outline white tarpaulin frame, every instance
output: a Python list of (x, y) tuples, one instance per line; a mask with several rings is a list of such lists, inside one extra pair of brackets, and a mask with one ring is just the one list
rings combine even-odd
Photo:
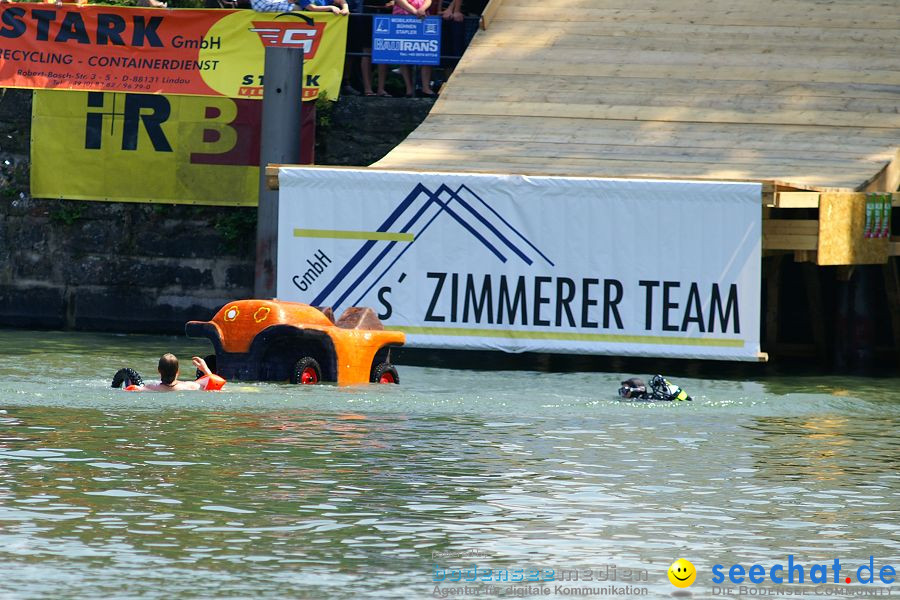
[(574, 353), (737, 360), (759, 360), (761, 228), (761, 183), (640, 180), (434, 173), (296, 167), (279, 169), (278, 299), (334, 307), (336, 313), (353, 305), (373, 307), (388, 327), (408, 332), (408, 345), (419, 347)]

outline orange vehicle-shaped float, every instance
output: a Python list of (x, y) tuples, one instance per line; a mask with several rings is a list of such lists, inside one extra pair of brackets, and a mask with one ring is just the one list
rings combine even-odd
[(204, 337), (211, 340), (216, 354), (205, 359), (215, 373), (227, 379), (250, 381), (289, 381), (296, 383), (312, 384), (322, 381), (334, 381), (341, 385), (351, 385), (371, 382), (400, 383), (396, 369), (390, 362), (390, 348), (405, 344), (405, 333), (386, 331), (372, 308), (349, 307), (336, 322), (331, 308), (317, 308), (306, 304), (273, 300), (240, 300), (224, 305), (209, 322), (189, 321), (185, 328), (187, 337)]

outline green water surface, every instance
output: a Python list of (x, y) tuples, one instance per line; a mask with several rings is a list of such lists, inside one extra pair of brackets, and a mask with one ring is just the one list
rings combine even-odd
[[(573, 588), (599, 588), (612, 582), (559, 582), (561, 569), (618, 569), (615, 585), (643, 587), (647, 597), (713, 597), (712, 565), (782, 563), (789, 554), (805, 565), (841, 560), (850, 575), (868, 559), (900, 569), (900, 449), (900, 379), (798, 377), (757, 381), (678, 379), (696, 400), (691, 403), (622, 403), (614, 395), (620, 379), (635, 374), (496, 372), (400, 367), (402, 385), (350, 388), (230, 383), (222, 393), (131, 394), (107, 387), (116, 368), (129, 365), (150, 376), (160, 353), (174, 351), (187, 372), (191, 355), (210, 353), (203, 343), (172, 338), (0, 330), (0, 598), (425, 598), (465, 584), (466, 574), (533, 569), (557, 574), (541, 597), (571, 597)], [(672, 587), (664, 572), (679, 556), (694, 562), (697, 582), (685, 591)], [(646, 582), (623, 581), (625, 569), (646, 570)], [(808, 581), (799, 587), (811, 597), (833, 597)], [(501, 591), (518, 582), (491, 582)]]

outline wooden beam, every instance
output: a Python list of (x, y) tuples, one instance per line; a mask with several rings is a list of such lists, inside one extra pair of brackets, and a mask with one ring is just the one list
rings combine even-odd
[(482, 29), (487, 30), (501, 7), (503, 0), (489, 0), (482, 13), (481, 24)]
[(763, 235), (762, 246), (764, 250), (816, 250), (818, 246), (818, 221), (813, 219), (802, 220), (796, 219), (768, 219), (763, 221)]
[(818, 246), (818, 236), (814, 234), (805, 235), (787, 234), (764, 234), (763, 239), (763, 247), (767, 250), (783, 250), (804, 251), (816, 251)]
[(817, 263), (817, 251), (813, 250), (794, 250), (794, 263)]
[(780, 208), (818, 208), (820, 194), (816, 192), (779, 192), (775, 194), (775, 207)]
[(816, 235), (818, 231), (818, 220), (814, 219), (768, 219), (763, 222), (763, 234), (782, 235)]
[(838, 265), (835, 271), (836, 280), (846, 282), (850, 281), (855, 271), (855, 265)]
[(803, 264), (801, 267), (806, 291), (807, 309), (810, 320), (810, 325), (818, 359), (820, 364), (824, 365), (828, 363), (828, 353), (826, 327), (826, 318), (822, 298), (822, 292), (819, 277), (820, 271), (817, 266), (810, 264)]
[(267, 164), (265, 171), (266, 181), (267, 185), (270, 190), (278, 190), (279, 188), (278, 172), (279, 172), (280, 167), (287, 165), (273, 164)]
[(768, 250), (816, 250), (818, 242), (818, 235), (768, 235), (764, 234), (763, 239), (763, 249)]
[(766, 284), (766, 309), (765, 322), (766, 328), (765, 333), (766, 347), (771, 353), (778, 344), (779, 334), (779, 316), (780, 282), (782, 267), (784, 256), (773, 256), (763, 264)]

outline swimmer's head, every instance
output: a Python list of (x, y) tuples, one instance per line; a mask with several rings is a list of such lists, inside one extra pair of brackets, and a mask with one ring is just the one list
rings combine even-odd
[(179, 372), (178, 359), (172, 353), (165, 353), (159, 360), (158, 369), (162, 383), (167, 385), (173, 383)]

